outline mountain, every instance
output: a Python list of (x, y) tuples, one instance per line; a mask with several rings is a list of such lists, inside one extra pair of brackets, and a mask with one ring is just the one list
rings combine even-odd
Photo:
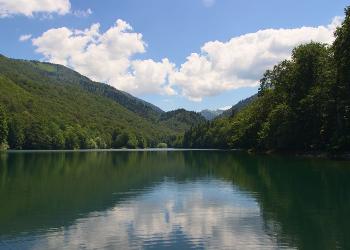
[(159, 120), (161, 124), (173, 130), (178, 132), (182, 132), (186, 130), (190, 127), (198, 125), (206, 122), (205, 118), (199, 113), (191, 111), (188, 111), (184, 109), (178, 109), (176, 110), (167, 112), (162, 114)]
[[(103, 83), (95, 82), (73, 70), (61, 65), (34, 61), (17, 60), (14, 62), (25, 70), (30, 71), (35, 71), (40, 74), (57, 82), (62, 83), (73, 85), (77, 85), (89, 92), (95, 94), (99, 95), (104, 96), (115, 101), (126, 108), (146, 118), (158, 118), (164, 111), (154, 105), (144, 101), (129, 94), (123, 91), (118, 90), (111, 86)], [(2, 73), (6, 71), (6, 63), (1, 69)], [(12, 68), (7, 69), (10, 73)]]
[(200, 113), (207, 121), (211, 121), (215, 119), (215, 118), (228, 117), (233, 116), (231, 115), (239, 111), (248, 105), (257, 98), (257, 94), (256, 94), (252, 96), (243, 100), (242, 100), (230, 108), (231, 109), (223, 110), (222, 109), (212, 110), (206, 109), (201, 111)]
[(180, 115), (175, 112), (168, 113), (153, 105), (124, 92), (102, 83), (95, 82), (68, 68), (61, 65), (31, 61), (11, 59), (0, 55), (0, 118), (1, 120), (1, 109), (6, 116), (8, 136), (0, 139), (0, 145), (7, 141), (11, 148), (39, 149), (80, 148), (140, 147), (155, 146), (160, 142), (172, 143), (171, 138), (175, 137), (201, 120), (190, 114), (186, 120), (188, 111), (183, 111)]
[(201, 115), (206, 118), (206, 120), (210, 121), (214, 119), (223, 113), (226, 110), (219, 110), (221, 109), (216, 110), (212, 110), (206, 109), (200, 112)]
[(223, 113), (218, 116), (220, 117), (230, 117), (234, 114), (238, 112), (250, 104), (255, 100), (257, 99), (258, 95), (259, 94), (256, 94), (252, 96), (247, 98), (240, 101), (229, 109), (222, 112)]

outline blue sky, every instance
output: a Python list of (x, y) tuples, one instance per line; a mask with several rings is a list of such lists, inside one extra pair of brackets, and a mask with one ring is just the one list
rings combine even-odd
[[(175, 0), (107, 0), (103, 1), (91, 0), (43, 0), (47, 7), (29, 7), (23, 5), (33, 2), (33, 6), (40, 0), (0, 0), (0, 33), (2, 34), (0, 52), (8, 57), (44, 60), (64, 64), (79, 71), (93, 79), (105, 82), (138, 96), (166, 110), (182, 107), (191, 110), (214, 109), (229, 106), (257, 92), (256, 81), (265, 69), (288, 56), (292, 47), (309, 40), (319, 40), (323, 42), (331, 42), (330, 35), (338, 21), (333, 18), (343, 15), (343, 9), (350, 2), (341, 0), (311, 0), (307, 1), (295, 0), (278, 1), (274, 0), (265, 1), (257, 0)], [(100, 24), (98, 34), (84, 45), (84, 51), (77, 55), (63, 44), (58, 44), (59, 36), (55, 38), (51, 35), (63, 32), (62, 27), (69, 31), (89, 29), (95, 22)], [(133, 30), (126, 28), (118, 33), (114, 32), (106, 43), (93, 41), (96, 37), (101, 37), (110, 29), (120, 29), (126, 25), (132, 26)], [(109, 65), (110, 71), (96, 69), (97, 65), (87, 64), (88, 58), (96, 59), (101, 54), (101, 61)], [(108, 55), (100, 50), (89, 53), (86, 48), (91, 44), (110, 49)], [(117, 50), (121, 36), (132, 41), (119, 46), (132, 52), (126, 54)], [(67, 51), (65, 57), (56, 54), (56, 50)], [(32, 35), (29, 39), (18, 40), (21, 35)], [(77, 33), (66, 38), (71, 39), (83, 36)], [(142, 38), (133, 36), (122, 36), (126, 34), (142, 34)], [(117, 67), (126, 67), (124, 71), (119, 70), (113, 75)], [(61, 1), (68, 6), (53, 6)], [(51, 34), (43, 35), (47, 30), (53, 30)], [(109, 47), (105, 44), (114, 43), (116, 47)], [(123, 23), (115, 24), (119, 18)], [(81, 59), (83, 55), (85, 59), (83, 64)], [(195, 52), (195, 56), (188, 58)], [(249, 33), (254, 35), (244, 36)]]

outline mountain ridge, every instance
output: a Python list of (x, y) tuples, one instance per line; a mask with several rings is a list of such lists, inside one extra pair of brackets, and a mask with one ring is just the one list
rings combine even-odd
[[(182, 119), (194, 113), (183, 110), (180, 115), (175, 112), (167, 113), (154, 105), (137, 98), (127, 93), (116, 89), (106, 84), (95, 82), (64, 66), (55, 64), (9, 58), (0, 56), (0, 86), (2, 90), (0, 94), (0, 106), (4, 107), (8, 120), (9, 134), (15, 135), (20, 134), (20, 138), (8, 139), (11, 148), (41, 149), (60, 148), (78, 148), (95, 147), (98, 143), (97, 147), (144, 147), (147, 140), (147, 146), (155, 146), (161, 142), (165, 142), (171, 146), (175, 138), (186, 129), (201, 122), (201, 117), (197, 113), (192, 121)], [(53, 137), (61, 142), (53, 146)], [(160, 119), (163, 114), (167, 114), (167, 119)], [(66, 143), (70, 140), (76, 141), (73, 143)], [(90, 140), (92, 145), (87, 145)], [(49, 136), (50, 132), (55, 136)]]

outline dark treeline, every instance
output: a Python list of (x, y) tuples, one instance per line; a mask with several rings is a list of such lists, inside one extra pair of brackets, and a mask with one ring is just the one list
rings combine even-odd
[(242, 110), (228, 118), (222, 118), (206, 124), (193, 127), (185, 133), (183, 140), (183, 147), (200, 148), (253, 148), (261, 150), (300, 150), (307, 151), (318, 150), (339, 151), (350, 150), (350, 6), (344, 10), (346, 15), (341, 26), (335, 32), (335, 41), (330, 45), (312, 42), (308, 44), (301, 45), (294, 49), (290, 60), (285, 60), (277, 65), (271, 70), (267, 70), (260, 82), (259, 97)]
[(134, 134), (130, 132), (115, 129), (110, 135), (108, 133), (104, 133), (77, 125), (73, 126), (60, 126), (53, 122), (50, 122), (34, 120), (28, 115), (28, 117), (21, 115), (11, 117), (7, 116), (3, 108), (0, 105), (0, 148), (5, 149), (59, 149), (95, 149), (118, 148), (145, 148), (149, 146), (157, 147), (157, 141), (150, 141), (140, 134)]
[[(54, 122), (34, 117), (28, 112), (10, 115), (6, 112), (4, 107), (0, 103), (0, 150), (13, 149), (35, 150), (86, 149), (115, 149), (126, 148), (131, 149), (142, 148), (153, 148), (182, 147), (182, 137), (176, 134), (162, 135), (155, 137), (151, 137), (148, 135), (144, 135), (145, 131), (136, 132), (125, 128), (107, 128), (100, 131), (98, 128), (84, 127), (78, 123), (74, 124), (58, 124)], [(169, 127), (174, 127), (179, 126), (178, 130), (181, 132), (181, 126), (183, 123), (176, 121), (181, 118), (172, 118), (167, 122)], [(186, 111), (181, 117), (188, 117), (194, 121), (204, 123), (204, 117), (197, 121), (198, 114), (193, 118), (191, 112)]]

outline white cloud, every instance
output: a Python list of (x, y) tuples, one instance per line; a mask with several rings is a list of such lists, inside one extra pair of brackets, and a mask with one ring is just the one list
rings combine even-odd
[(136, 93), (144, 94), (147, 93), (164, 93), (168, 95), (175, 95), (176, 93), (170, 85), (166, 83), (168, 75), (174, 71), (175, 65), (170, 63), (168, 59), (164, 59), (160, 62), (156, 62), (152, 60), (136, 60), (132, 62), (132, 66), (134, 78), (133, 80), (135, 89), (131, 92)]
[(24, 34), (26, 35), (22, 35), (19, 37), (19, 41), (23, 42), (29, 40), (32, 36), (32, 34)]
[(97, 81), (105, 82), (119, 89), (135, 94), (144, 94), (148, 93), (170, 95), (177, 94), (175, 88), (182, 95), (193, 101), (201, 101), (204, 97), (217, 95), (225, 91), (246, 87), (255, 87), (265, 70), (279, 62), (289, 57), (293, 48), (300, 44), (312, 41), (330, 43), (334, 40), (333, 33), (335, 29), (341, 22), (341, 18), (336, 17), (331, 24), (325, 26), (296, 28), (292, 29), (267, 29), (236, 37), (226, 42), (212, 41), (205, 43), (202, 47), (200, 53), (191, 53), (183, 64), (177, 67), (166, 58), (158, 62), (151, 59), (145, 60), (135, 60), (134, 56), (141, 53), (145, 53), (147, 45), (143, 40), (142, 34), (133, 32), (132, 27), (127, 22), (120, 20), (105, 32), (100, 32), (100, 24), (95, 24), (84, 30), (73, 30), (66, 27), (48, 30), (39, 37), (32, 40), (37, 52), (42, 54), (45, 60), (55, 63), (66, 65)]
[(77, 17), (87, 17), (91, 15), (93, 13), (91, 9), (89, 8), (86, 10), (79, 10), (73, 11), (73, 14)]
[(166, 58), (160, 62), (156, 62), (152, 60), (131, 60), (134, 55), (146, 52), (146, 46), (141, 34), (133, 32), (131, 26), (123, 20), (118, 20), (115, 25), (108, 29), (105, 33), (101, 33), (99, 24), (92, 25), (89, 29), (81, 30), (72, 30), (65, 27), (46, 31), (40, 37), (33, 39), (33, 45), (37, 47), (36, 51), (44, 55), (45, 59), (51, 62), (66, 65), (91, 78), (97, 81), (105, 82), (119, 89), (135, 94), (155, 93), (171, 95), (176, 93), (171, 87), (167, 80), (169, 74), (171, 74), (175, 66), (169, 62)]
[(331, 43), (334, 39), (333, 35), (335, 28), (340, 22), (340, 18), (336, 17), (330, 25), (326, 26), (312, 27), (304, 27), (292, 29), (267, 29), (233, 38), (227, 42), (214, 41), (208, 42), (201, 48), (201, 52), (191, 54), (181, 66), (179, 70), (170, 76), (170, 82), (179, 86), (182, 90), (183, 95), (194, 101), (201, 101), (203, 97), (216, 95), (228, 90), (244, 87), (251, 87), (256, 86), (264, 71), (279, 62), (290, 57), (292, 49), (296, 46), (300, 44), (312, 41)]
[(27, 16), (32, 16), (36, 13), (56, 13), (62, 15), (69, 13), (71, 5), (69, 0), (0, 0), (0, 17), (6, 17), (19, 14)]

